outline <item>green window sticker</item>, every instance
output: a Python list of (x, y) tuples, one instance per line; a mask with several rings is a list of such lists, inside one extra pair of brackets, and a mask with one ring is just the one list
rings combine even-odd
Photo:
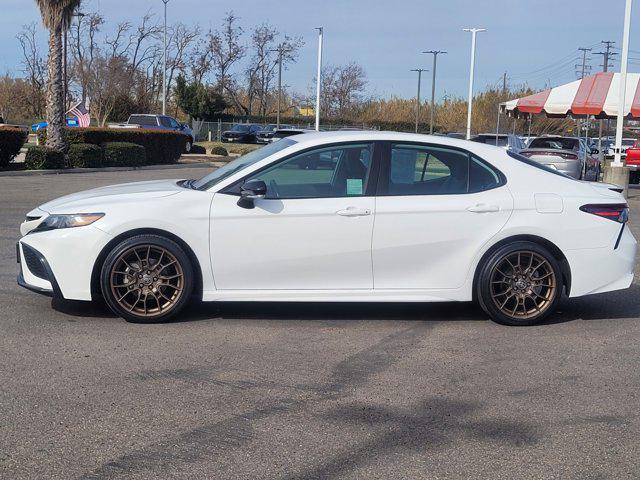
[(362, 195), (363, 193), (363, 183), (362, 179), (347, 179), (347, 195)]

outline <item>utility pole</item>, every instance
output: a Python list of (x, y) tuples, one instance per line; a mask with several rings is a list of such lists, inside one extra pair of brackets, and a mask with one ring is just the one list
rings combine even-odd
[(323, 27), (317, 27), (318, 33), (318, 49), (317, 68), (316, 83), (317, 81), (316, 90), (316, 109), (315, 130), (319, 132), (320, 122), (320, 109), (321, 87), (322, 63), (323, 34)]
[[(605, 45), (605, 50), (600, 52), (595, 52), (595, 55), (603, 55), (603, 62), (601, 66), (603, 67), (603, 72), (607, 72), (610, 65), (610, 58), (618, 53), (611, 52), (612, 45), (616, 43), (615, 41), (601, 41), (601, 43)], [(600, 138), (599, 143), (599, 150), (602, 151), (602, 145), (601, 141), (602, 135), (602, 120), (600, 120), (599, 125), (599, 134)], [(607, 119), (607, 135), (609, 135), (610, 127), (610, 121), (611, 120)]]
[(166, 74), (167, 70), (167, 4), (170, 0), (162, 0), (164, 4), (164, 34), (163, 41), (164, 45), (163, 64), (163, 83), (162, 106), (162, 114), (166, 116), (166, 105), (167, 83), (167, 78)]
[(415, 129), (415, 133), (419, 132), (418, 131), (419, 124), (420, 104), (421, 79), (422, 72), (426, 72), (426, 69), (419, 68), (410, 70), (418, 73), (418, 81), (416, 101), (416, 110)]
[(586, 63), (587, 59), (586, 57), (587, 53), (591, 51), (593, 49), (589, 48), (581, 47), (577, 49), (582, 52), (583, 56), (582, 58), (581, 73), (580, 78), (582, 79), (584, 78), (587, 67)]
[(281, 109), (282, 85), (282, 64), (283, 48), (282, 44), (275, 49), (269, 51), (278, 52), (278, 86), (277, 109), (277, 129), (281, 128), (280, 127)]
[(462, 31), (469, 32), (472, 34), (471, 52), (470, 69), (469, 79), (468, 102), (467, 122), (466, 133), (466, 138), (468, 141), (471, 137), (471, 123), (472, 113), (473, 91), (475, 61), (476, 41), (476, 37), (477, 33), (487, 31), (483, 28), (466, 28)]
[(424, 53), (433, 54), (432, 84), (431, 95), (430, 121), (430, 134), (433, 134), (434, 128), (435, 101), (435, 89), (436, 79), (437, 57), (438, 54), (447, 54), (447, 51), (432, 50), (423, 52)]
[(503, 95), (506, 94), (507, 86), (507, 74), (506, 70), (503, 74), (503, 80), (502, 93)]

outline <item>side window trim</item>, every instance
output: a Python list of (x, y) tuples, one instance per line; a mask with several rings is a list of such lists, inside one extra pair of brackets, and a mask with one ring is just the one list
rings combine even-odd
[[(506, 176), (497, 168), (476, 154), (462, 148), (454, 146), (412, 141), (384, 141), (380, 143), (379, 171), (376, 192), (376, 196), (384, 197), (389, 196), (430, 196), (453, 195), (467, 195), (490, 190), (504, 186), (507, 182)], [(479, 191), (469, 191), (470, 177), (466, 178), (468, 187), (466, 193), (460, 193), (440, 194), (436, 193), (430, 194), (414, 194), (396, 195), (388, 193), (388, 189), (391, 167), (392, 144), (414, 145), (429, 148), (442, 148), (454, 150), (463, 153), (467, 155), (469, 160), (469, 167), (472, 160), (474, 159), (496, 174), (499, 179), (499, 183), (493, 187)]]
[[(366, 144), (371, 144), (373, 148), (373, 152), (371, 158), (371, 165), (369, 169), (367, 181), (365, 188), (364, 194), (355, 198), (369, 197), (375, 196), (379, 184), (380, 160), (381, 156), (380, 147), (381, 141), (362, 140), (364, 141), (356, 141), (340, 142), (323, 145), (318, 145), (295, 152), (280, 159), (277, 162), (266, 165), (246, 175), (224, 188), (218, 193), (236, 196), (240, 196), (240, 189), (246, 180), (251, 177), (282, 163), (286, 162), (297, 156), (317, 150), (333, 147)], [(296, 200), (309, 200), (325, 198), (354, 198), (353, 196), (346, 196), (342, 197), (309, 197), (293, 198)], [(279, 200), (286, 200), (291, 198), (282, 198)]]

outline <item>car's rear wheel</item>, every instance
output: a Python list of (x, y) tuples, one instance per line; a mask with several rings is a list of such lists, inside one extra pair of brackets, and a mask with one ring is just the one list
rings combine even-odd
[(101, 288), (104, 299), (113, 312), (130, 322), (151, 323), (166, 321), (178, 314), (184, 307), (188, 301), (194, 286), (194, 276), (192, 264), (183, 249), (176, 243), (164, 237), (156, 235), (139, 235), (124, 240), (115, 247), (106, 258), (101, 271)]
[(189, 138), (186, 142), (185, 144), (184, 153), (190, 153), (192, 149), (192, 146), (193, 142), (191, 138)]
[(480, 305), (494, 321), (506, 325), (525, 326), (538, 324), (554, 310), (561, 296), (563, 284), (561, 270), (554, 256), (540, 245), (530, 242), (515, 242), (501, 247), (488, 257), (482, 266), (477, 285), (477, 292)]

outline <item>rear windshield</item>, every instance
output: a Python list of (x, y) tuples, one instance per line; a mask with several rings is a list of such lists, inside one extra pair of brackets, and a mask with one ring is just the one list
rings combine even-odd
[(157, 120), (155, 116), (141, 115), (130, 115), (128, 123), (131, 124), (136, 124), (144, 126), (157, 126)]
[(516, 160), (549, 173), (563, 177), (568, 179), (575, 180), (574, 178), (567, 175), (557, 170), (535, 161), (523, 155), (514, 152), (509, 150), (507, 153), (508, 155)]
[(496, 140), (496, 135), (479, 135), (473, 140), (479, 143), (483, 143), (491, 145), (500, 146), (508, 146), (508, 136), (498, 136)]
[(536, 138), (530, 143), (529, 148), (539, 148), (554, 149), (573, 150), (577, 150), (579, 146), (579, 140), (572, 138)]

